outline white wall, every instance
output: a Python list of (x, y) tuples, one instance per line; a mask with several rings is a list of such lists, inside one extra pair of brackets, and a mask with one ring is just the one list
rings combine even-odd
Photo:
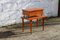
[(58, 0), (42, 0), (44, 1), (40, 0), (40, 2), (38, 2), (39, 0), (38, 1), (34, 0), (27, 0), (29, 1), (25, 0), (0, 0), (0, 26), (4, 25), (2, 26), (7, 25), (8, 25), (16, 23), (18, 23), (22, 22), (21, 19), (22, 13), (22, 9), (28, 8), (31, 7), (39, 7), (40, 8), (41, 7), (45, 9), (44, 12), (46, 16), (57, 16), (58, 8)]

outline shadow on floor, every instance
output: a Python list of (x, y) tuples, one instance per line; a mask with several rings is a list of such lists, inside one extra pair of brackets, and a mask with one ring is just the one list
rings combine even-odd
[(4, 32), (0, 32), (0, 39), (7, 38), (18, 37), (27, 36), (32, 34), (33, 33), (27, 32), (22, 33), (18, 32), (15, 32), (17, 33), (10, 31), (6, 31)]
[(0, 32), (0, 38), (7, 38), (13, 35), (16, 35), (12, 32), (10, 31), (6, 31), (4, 32)]

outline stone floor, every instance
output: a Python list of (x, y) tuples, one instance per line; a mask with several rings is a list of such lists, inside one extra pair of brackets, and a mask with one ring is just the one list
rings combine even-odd
[[(45, 29), (46, 30), (42, 31), (42, 27), (37, 27), (39, 28), (33, 27), (33, 32), (31, 33), (29, 33), (29, 28), (27, 29), (25, 29), (24, 33), (23, 31), (22, 33), (20, 28), (16, 29), (12, 29), (0, 28), (0, 40), (60, 40), (60, 24), (55, 24), (57, 25), (47, 25), (46, 24)], [(4, 34), (5, 34), (5, 35), (4, 36)]]

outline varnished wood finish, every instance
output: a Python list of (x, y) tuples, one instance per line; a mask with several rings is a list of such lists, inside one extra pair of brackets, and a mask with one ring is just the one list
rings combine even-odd
[(43, 9), (41, 8), (31, 8), (27, 9), (24, 9), (23, 12), (24, 17), (25, 15), (30, 16), (41, 16), (43, 13)]
[(32, 20), (30, 20), (30, 31), (32, 34)]
[(38, 18), (36, 22), (36, 27), (38, 27)]
[(42, 29), (44, 32), (44, 18), (42, 18)]
[(43, 15), (43, 10), (45, 9), (39, 8), (26, 8), (28, 9), (24, 9), (22, 10), (24, 17), (22, 17), (22, 30), (24, 33), (24, 19), (31, 21), (30, 22), (30, 31), (32, 34), (32, 20), (36, 20), (36, 25), (38, 28), (38, 19), (42, 19), (42, 30), (44, 30), (44, 18), (45, 18), (47, 17)]
[(22, 32), (24, 32), (24, 18), (22, 18)]

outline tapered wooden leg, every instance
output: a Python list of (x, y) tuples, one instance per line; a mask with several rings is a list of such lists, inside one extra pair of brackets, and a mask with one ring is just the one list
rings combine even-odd
[(30, 31), (32, 34), (32, 20), (30, 20)]
[(22, 32), (24, 32), (24, 18), (22, 18)]
[(44, 32), (44, 17), (42, 20), (42, 29)]
[(38, 27), (38, 18), (36, 22), (36, 27)]

